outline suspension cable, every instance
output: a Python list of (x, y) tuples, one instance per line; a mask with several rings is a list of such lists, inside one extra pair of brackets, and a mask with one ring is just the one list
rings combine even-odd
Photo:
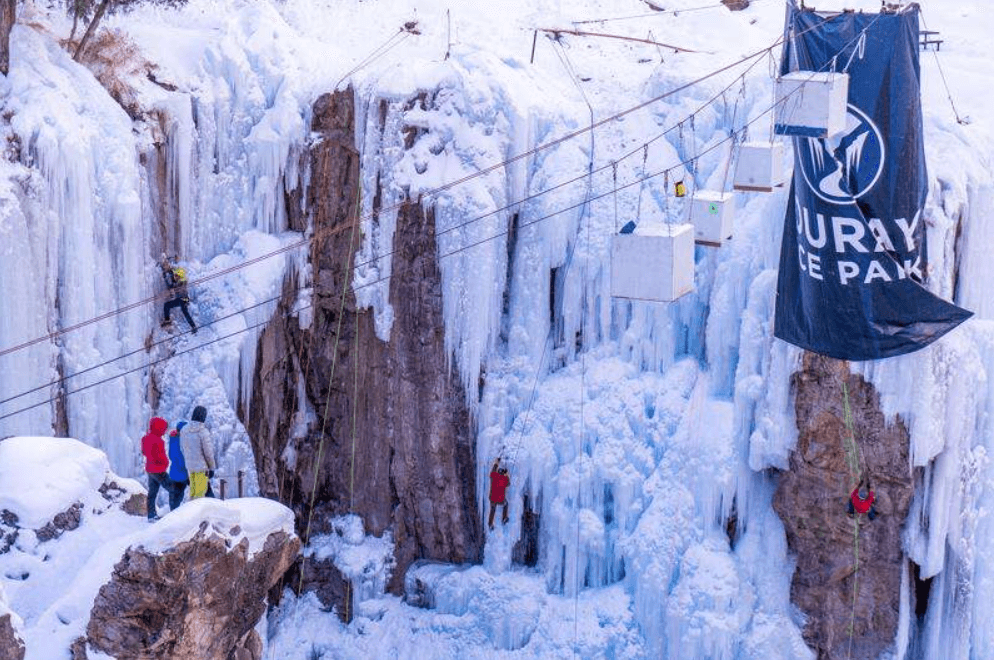
[[(589, 177), (589, 172), (564, 181), (482, 214), (437, 233), (439, 237), (481, 220), (511, 209)], [(149, 346), (136, 349), (78, 372), (38, 386), (1, 400), (0, 404), (6, 403), (50, 386), (63, 383), (74, 377), (175, 339), (176, 335), (155, 342)], [(642, 151), (644, 156), (648, 146), (681, 127), (687, 116), (679, 121), (649, 139), (642, 145), (619, 156), (617, 160), (593, 169), (594, 174), (612, 167), (616, 171), (617, 163)], [(741, 80), (743, 84), (747, 75), (761, 60), (756, 60), (723, 89), (705, 101), (691, 113), (696, 115), (717, 101), (720, 96)], [(303, 247), (319, 236), (326, 237), (350, 228), (351, 224), (347, 223), (318, 233), (289, 245), (290, 249)], [(204, 282), (232, 272), (247, 265), (253, 264), (276, 253), (271, 253), (253, 259), (243, 264), (237, 264), (218, 272), (206, 275), (194, 282)], [(262, 301), (255, 305), (214, 320), (201, 327), (209, 326), (253, 308), (277, 301), (283, 296), (281, 294)], [(367, 266), (396, 253), (398, 249), (392, 249), (369, 259), (355, 264), (356, 268)], [(168, 292), (153, 297), (169, 296)], [(179, 334), (190, 334), (189, 329)]]
[[(678, 93), (766, 53), (782, 44), (785, 38), (782, 34), (774, 43), (729, 64), (712, 71), (696, 79), (597, 121), (588, 126), (576, 130), (520, 153), (505, 160), (493, 164), (424, 192), (421, 197), (432, 197), (440, 193), (540, 152), (558, 145)], [(153, 301), (167, 297), (171, 294), (167, 291), (128, 304), (100, 315), (69, 325), (47, 334), (0, 350), (0, 357), (121, 314)], [(237, 265), (211, 273), (188, 283), (193, 286), (241, 269), (253, 264), (300, 247), (319, 237), (320, 233), (315, 233), (311, 238), (288, 245)], [(401, 208), (408, 200), (378, 210), (380, 214)], [(829, 17), (799, 33), (795, 37), (821, 26), (832, 18)], [(373, 217), (371, 213), (352, 221), (357, 222)], [(338, 227), (328, 233), (336, 233), (345, 227)]]
[[(575, 204), (560, 209), (520, 225), (519, 229), (540, 223), (562, 213), (582, 207), (590, 202), (595, 201), (624, 189), (641, 184), (646, 180), (667, 174), (671, 171), (685, 166), (736, 138), (738, 132), (733, 132), (730, 136), (683, 160), (662, 170), (657, 171), (639, 178)], [(172, 358), (168, 356), (153, 361), (139, 367), (112, 376), (65, 393), (68, 396), (154, 365)], [(505, 230), (460, 247), (438, 257), (440, 259), (455, 255), (506, 235), (509, 230)], [(270, 321), (267, 320), (242, 329), (175, 354), (180, 355), (234, 336), (266, 324)], [(744, 124), (741, 130), (743, 131), (789, 98), (789, 94), (775, 102), (758, 115)], [(56, 400), (57, 396), (0, 416), (0, 420), (5, 419)], [(352, 288), (358, 290), (369, 286), (373, 286), (389, 279), (389, 276), (384, 276)], [(333, 231), (321, 234), (326, 236), (337, 233), (347, 228), (354, 228), (357, 223), (353, 222), (336, 227)], [(309, 309), (313, 305), (308, 305), (293, 308), (298, 311)], [(315, 233), (310, 239), (305, 239), (305, 243), (315, 238), (319, 234)], [(218, 274), (212, 274), (200, 281), (218, 276)], [(270, 254), (249, 261), (255, 262)], [(377, 256), (373, 261), (377, 260), (387, 255)], [(863, 30), (868, 30), (872, 23)], [(641, 150), (640, 146), (635, 152)]]

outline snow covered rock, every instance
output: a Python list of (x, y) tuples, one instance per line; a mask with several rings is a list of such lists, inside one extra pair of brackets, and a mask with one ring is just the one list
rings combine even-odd
[(102, 512), (110, 508), (118, 508), (135, 515), (144, 515), (145, 491), (138, 482), (120, 477), (111, 472), (106, 454), (71, 438), (15, 437), (0, 441), (0, 553), (6, 552), (16, 541), (22, 530), (31, 530), (39, 543), (56, 539), (66, 531), (78, 528), (86, 511)]
[(356, 515), (347, 515), (332, 519), (332, 533), (312, 537), (304, 552), (305, 558), (303, 564), (305, 588), (317, 575), (322, 575), (332, 585), (348, 586), (344, 593), (333, 592), (330, 599), (327, 587), (318, 580), (317, 595), (328, 605), (341, 605), (338, 609), (339, 615), (344, 621), (350, 621), (361, 602), (383, 596), (394, 567), (392, 536), (388, 531), (382, 537), (366, 536), (362, 519)]
[(407, 602), (415, 606), (436, 610), (439, 614), (457, 617), (474, 617), (490, 642), (498, 649), (515, 650), (525, 648), (539, 624), (546, 595), (539, 582), (527, 573), (514, 573), (495, 577), (480, 566), (458, 566), (433, 562), (416, 562), (407, 572), (405, 583)]
[(18, 437), (0, 441), (0, 659), (16, 658), (20, 638), (26, 660), (46, 660), (72, 652), (73, 658), (85, 658), (91, 650), (120, 658), (159, 657), (227, 660), (238, 648), (244, 658), (257, 659), (261, 644), (252, 631), (264, 609), (265, 595), (296, 557), (300, 544), (293, 531), (293, 513), (275, 501), (253, 498), (224, 501), (204, 499), (185, 503), (152, 526), (146, 522), (144, 492), (140, 483), (114, 475), (103, 452), (68, 438)]
[(176, 660), (227, 660), (240, 648), (243, 657), (257, 658), (252, 649), (260, 646), (252, 631), (265, 610), (265, 595), (292, 563), (301, 545), (292, 531), (292, 513), (274, 501), (252, 498), (222, 502), (204, 499), (184, 505), (130, 544), (95, 598), (86, 631), (88, 647), (114, 657), (135, 657), (136, 650)]
[(19, 630), (22, 624), (20, 617), (9, 609), (2, 585), (0, 585), (0, 658), (7, 660), (23, 660), (25, 651), (24, 643), (19, 634)]
[[(798, 443), (774, 498), (774, 507), (784, 523), (790, 551), (796, 555), (797, 565), (791, 588), (791, 600), (808, 616), (803, 632), (805, 641), (825, 660), (850, 657), (875, 658), (891, 646), (897, 634), (903, 565), (901, 532), (910, 507), (913, 484), (909, 458), (909, 434), (902, 420), (887, 424), (876, 389), (857, 375), (850, 375), (845, 363), (806, 353), (802, 369), (794, 375)], [(855, 434), (863, 469), (871, 478), (879, 516), (871, 523), (863, 516), (859, 518), (858, 541), (854, 535), (854, 521), (847, 517), (846, 505), (852, 488), (844, 442), (846, 432), (843, 383), (847, 386)], [(849, 648), (851, 623), (853, 627), (851, 654)]]

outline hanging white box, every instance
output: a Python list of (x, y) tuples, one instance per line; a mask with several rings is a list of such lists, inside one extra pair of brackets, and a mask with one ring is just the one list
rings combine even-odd
[(694, 229), (690, 224), (669, 225), (658, 223), (643, 223), (638, 225), (633, 233), (616, 235), (612, 238), (611, 253), (611, 297), (660, 302), (672, 301), (694, 290)]
[(729, 193), (705, 190), (695, 193), (689, 208), (689, 222), (693, 225), (695, 232), (695, 242), (700, 244), (717, 247), (724, 241), (731, 238), (732, 234), (735, 200), (733, 194)]
[(844, 131), (846, 124), (849, 77), (847, 73), (796, 71), (784, 75), (776, 81), (776, 93), (775, 134), (827, 138)]
[(783, 185), (786, 179), (786, 173), (783, 142), (779, 141), (773, 142), (753, 142), (743, 143), (739, 148), (733, 183), (734, 190), (748, 191), (771, 192), (775, 187)]

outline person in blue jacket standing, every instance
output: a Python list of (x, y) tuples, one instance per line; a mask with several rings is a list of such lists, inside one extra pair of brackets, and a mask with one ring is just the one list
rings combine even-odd
[(169, 440), (168, 455), (170, 463), (169, 468), (169, 477), (176, 485), (170, 493), (170, 506), (171, 510), (179, 506), (183, 499), (185, 490), (189, 485), (189, 478), (180, 440), (180, 434), (187, 421), (179, 421), (174, 430), (170, 433)]

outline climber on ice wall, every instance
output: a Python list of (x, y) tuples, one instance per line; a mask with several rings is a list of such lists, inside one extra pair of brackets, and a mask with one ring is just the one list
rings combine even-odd
[(851, 493), (847, 507), (849, 516), (852, 517), (857, 514), (866, 514), (870, 522), (876, 518), (877, 512), (874, 506), (875, 494), (872, 488), (868, 477), (864, 477), (856, 488)]
[(488, 526), (491, 531), (494, 527), (494, 518), (497, 506), (503, 506), (502, 519), (502, 524), (506, 524), (509, 520), (508, 509), (508, 504), (506, 498), (506, 490), (510, 482), (506, 468), (500, 467), (500, 459), (499, 456), (493, 465), (490, 475), (490, 507), (488, 521)]
[(170, 313), (173, 308), (179, 307), (194, 334), (198, 331), (189, 311), (189, 296), (185, 269), (181, 267), (172, 265), (169, 259), (163, 255), (161, 266), (164, 280), (171, 293), (171, 298), (163, 304), (163, 328), (171, 325)]

